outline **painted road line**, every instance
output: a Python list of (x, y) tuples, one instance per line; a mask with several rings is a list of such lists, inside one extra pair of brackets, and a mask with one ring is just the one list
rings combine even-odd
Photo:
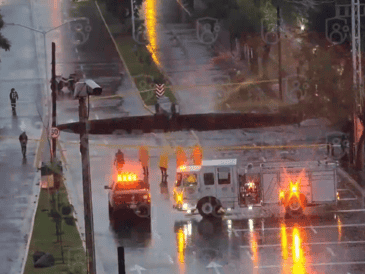
[[(339, 227), (337, 226), (339, 225), (324, 225), (322, 226), (302, 226), (299, 228), (308, 229), (312, 227), (315, 229), (335, 228)], [(362, 223), (358, 224), (341, 224), (341, 227), (364, 227), (365, 225), (365, 223)], [(265, 228), (265, 230), (280, 230), (283, 228), (277, 227), (268, 227), (270, 228)], [(251, 231), (250, 229), (234, 229), (238, 232), (246, 232)], [(292, 229), (295, 227), (286, 227), (286, 229)], [(255, 229), (252, 231), (257, 231), (261, 230), (261, 228), (259, 229)]]
[(365, 209), (354, 209), (352, 210), (345, 210), (331, 211), (335, 213), (339, 213), (354, 212), (365, 212)]
[(236, 237), (240, 237), (239, 236), (236, 230), (234, 229), (232, 229), (232, 231)]
[[(340, 262), (322, 263), (307, 263), (306, 266), (323, 266), (340, 265), (356, 265), (365, 264), (365, 261), (360, 261), (356, 262)], [(276, 268), (282, 268), (282, 265), (269, 265), (267, 266), (255, 266), (255, 268), (263, 269)]]
[(108, 143), (109, 142), (104, 139), (103, 141), (105, 145), (106, 144), (107, 146)]
[[(347, 244), (365, 244), (365, 241), (344, 241), (342, 242), (320, 242), (308, 243), (304, 243), (302, 244), (308, 246), (313, 245), (331, 245), (340, 244), (338, 245)], [(280, 247), (283, 245), (281, 244), (270, 244), (266, 245), (257, 245), (257, 247), (266, 248), (276, 247)], [(243, 245), (245, 246), (240, 246), (240, 248), (251, 248), (251, 245)]]
[(333, 256), (336, 256), (332, 249), (330, 247), (326, 247), (327, 251)]
[(251, 260), (253, 260), (253, 257), (249, 251), (246, 251), (246, 253)]
[(198, 137), (194, 131), (192, 130), (190, 130), (191, 133), (197, 141), (198, 143), (199, 145), (200, 143), (200, 142)]

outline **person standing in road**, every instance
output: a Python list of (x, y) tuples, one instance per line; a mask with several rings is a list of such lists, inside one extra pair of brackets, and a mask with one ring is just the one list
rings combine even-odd
[(187, 158), (185, 153), (182, 147), (178, 146), (176, 149), (176, 165), (178, 169), (179, 167), (187, 164)]
[(23, 156), (23, 158), (26, 158), (26, 149), (28, 138), (25, 131), (19, 136), (20, 145), (21, 143), (21, 148)]
[(146, 176), (148, 176), (148, 169), (149, 155), (148, 148), (144, 145), (140, 147), (139, 152), (139, 159), (142, 165), (144, 174)]
[(161, 171), (162, 179), (162, 184), (167, 185), (167, 177), (168, 159), (168, 154), (167, 152), (163, 152), (160, 156), (159, 166)]
[(194, 165), (202, 165), (202, 159), (203, 155), (202, 148), (200, 145), (195, 145), (193, 151), (192, 156)]
[(11, 105), (13, 113), (15, 113), (16, 109), (16, 101), (19, 99), (18, 94), (15, 90), (16, 89), (12, 88), (9, 96), (10, 97)]
[(118, 174), (119, 172), (120, 174), (125, 163), (124, 159), (124, 155), (120, 149), (118, 149), (117, 153), (115, 155), (114, 165), (116, 166)]

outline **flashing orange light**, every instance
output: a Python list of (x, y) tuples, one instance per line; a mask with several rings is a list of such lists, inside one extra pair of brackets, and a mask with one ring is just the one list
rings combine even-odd
[(187, 167), (185, 165), (181, 165), (183, 166), (180, 166), (180, 170), (183, 171), (185, 171)]
[(294, 193), (294, 195), (298, 195), (299, 189), (298, 183), (296, 183), (290, 182), (290, 185), (291, 197)]
[(176, 195), (176, 203), (179, 204), (183, 202), (183, 193), (182, 192), (180, 193), (177, 192)]
[(285, 195), (284, 191), (280, 191), (279, 198), (280, 199), (284, 199)]
[(118, 177), (117, 178), (118, 182), (122, 182), (122, 181), (126, 182), (135, 181), (137, 180), (137, 176), (136, 174), (128, 173), (130, 174), (126, 173), (125, 173), (123, 174), (118, 174)]

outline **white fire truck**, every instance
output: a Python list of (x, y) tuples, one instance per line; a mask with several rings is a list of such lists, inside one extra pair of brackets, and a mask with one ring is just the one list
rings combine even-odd
[(298, 217), (308, 213), (315, 207), (326, 205), (337, 205), (337, 169), (338, 163), (333, 161), (273, 162), (267, 162), (254, 164), (250, 163), (239, 170), (236, 159), (219, 159), (215, 160), (203, 160), (202, 166), (182, 166), (178, 168), (173, 192), (174, 202), (174, 208), (191, 213), (197, 211), (204, 217), (222, 217), (223, 215), (236, 214), (249, 217), (283, 216), (288, 213), (291, 217)]

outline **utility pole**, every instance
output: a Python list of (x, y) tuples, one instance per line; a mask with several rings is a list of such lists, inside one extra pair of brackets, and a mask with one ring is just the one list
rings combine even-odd
[[(357, 155), (359, 145), (363, 149), (362, 144), (359, 144), (359, 137), (357, 133), (357, 128), (361, 125), (358, 125), (359, 121), (357, 117), (358, 115), (362, 115), (363, 111), (363, 103), (364, 98), (363, 89), (363, 83), (361, 67), (361, 58), (360, 19), (360, 0), (352, 0), (351, 3), (352, 34), (352, 49), (353, 71), (353, 87), (356, 93), (356, 106), (354, 116), (354, 144), (353, 148), (356, 161), (358, 167), (356, 168), (363, 169), (364, 161), (363, 151), (358, 151), (362, 154), (359, 156)], [(361, 162), (357, 162), (358, 157)]]
[(94, 243), (93, 211), (92, 202), (92, 196), (90, 174), (89, 150), (88, 133), (88, 122), (86, 102), (86, 96), (84, 97), (79, 97), (79, 119), (82, 125), (82, 129), (80, 133), (80, 150), (82, 158), (82, 170), (83, 184), (84, 206), (85, 224), (85, 228), (86, 248), (87, 254), (88, 274), (96, 274), (95, 250)]
[[(56, 126), (56, 88), (55, 79), (56, 75), (55, 68), (55, 53), (56, 49), (55, 44), (56, 43), (52, 42), (52, 77), (51, 81), (52, 97), (52, 127), (55, 128)], [(56, 158), (56, 138), (52, 138), (52, 148), (51, 161), (53, 162)]]
[(279, 69), (278, 73), (279, 83), (279, 90), (280, 100), (283, 100), (282, 82), (282, 78), (281, 67), (282, 67), (281, 62), (281, 47), (280, 30), (280, 23), (281, 19), (280, 8), (278, 5), (277, 10), (277, 28), (278, 46), (278, 55), (279, 65), (278, 63)]

